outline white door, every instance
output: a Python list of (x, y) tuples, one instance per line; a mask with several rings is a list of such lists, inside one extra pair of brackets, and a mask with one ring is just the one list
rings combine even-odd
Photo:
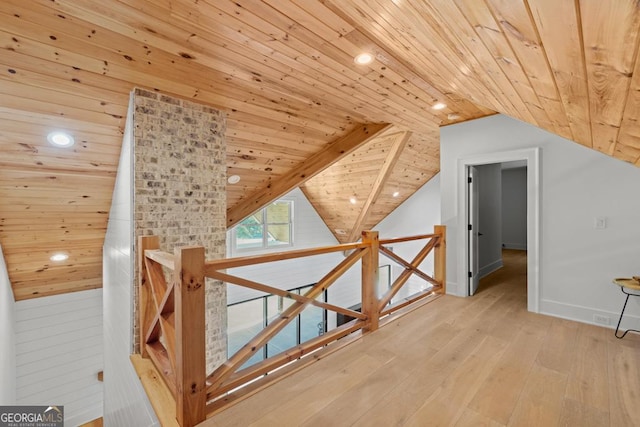
[(477, 168), (469, 165), (468, 170), (468, 215), (468, 231), (469, 235), (468, 239), (469, 245), (468, 251), (469, 285), (469, 296), (474, 295), (478, 289), (479, 279), (479, 255), (478, 251), (479, 245), (478, 240), (479, 234), (478, 230), (479, 222), (479, 191), (478, 172)]

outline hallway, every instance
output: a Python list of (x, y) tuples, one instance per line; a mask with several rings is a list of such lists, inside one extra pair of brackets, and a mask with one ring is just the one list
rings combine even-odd
[(484, 278), (477, 294), (470, 298), (443, 296), (333, 354), (252, 396), (201, 424), (208, 426), (500, 426), (633, 426), (640, 417), (640, 406), (636, 403), (640, 392), (640, 336), (629, 334), (623, 341), (613, 337), (613, 330), (526, 312), (526, 252), (505, 251), (503, 268)]

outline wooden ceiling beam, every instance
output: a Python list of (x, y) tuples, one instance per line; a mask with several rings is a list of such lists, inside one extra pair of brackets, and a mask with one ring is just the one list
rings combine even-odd
[(377, 199), (385, 184), (392, 172), (403, 150), (406, 143), (410, 138), (412, 133), (407, 131), (397, 134), (389, 152), (384, 162), (380, 171), (377, 176), (370, 193), (362, 208), (362, 209), (352, 228), (347, 241), (350, 242), (356, 241), (359, 237), (363, 226), (370, 214), (374, 203)]
[(349, 154), (360, 146), (389, 129), (393, 125), (386, 124), (367, 124), (359, 126), (347, 135), (336, 140), (324, 149), (311, 156), (287, 173), (264, 188), (260, 189), (252, 195), (237, 205), (227, 210), (227, 226), (231, 227), (238, 223), (248, 216), (262, 208), (300, 185)]

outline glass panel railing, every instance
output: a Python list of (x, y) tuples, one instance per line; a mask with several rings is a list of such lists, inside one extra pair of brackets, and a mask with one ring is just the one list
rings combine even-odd
[[(228, 317), (227, 339), (228, 357), (236, 352), (264, 328), (265, 323), (264, 304), (263, 298), (259, 298), (228, 306), (227, 311)], [(242, 367), (248, 367), (264, 359), (264, 352), (261, 350), (252, 356)]]
[[(232, 355), (284, 311), (293, 304), (293, 300), (275, 295), (267, 295), (228, 305), (228, 356)], [(327, 310), (314, 306), (308, 306), (295, 319), (276, 335), (244, 364), (243, 369), (260, 361), (319, 336), (331, 329), (353, 319), (340, 314), (331, 313), (332, 319), (328, 318)], [(392, 277), (390, 265), (381, 265), (379, 271), (378, 296), (383, 295), (390, 288)], [(351, 294), (348, 290), (348, 282), (341, 291), (340, 286), (335, 287), (338, 292), (331, 298), (340, 300), (331, 302), (344, 306), (344, 300)], [(313, 287), (313, 284), (288, 290), (302, 296)], [(328, 301), (326, 290), (317, 299), (324, 302)], [(360, 312), (360, 302), (347, 307)], [(394, 298), (394, 302), (407, 296), (403, 293)], [(412, 287), (408, 286), (409, 295), (417, 290)]]
[[(270, 340), (267, 344), (267, 358), (275, 355), (298, 344), (297, 333), (299, 319), (295, 319)], [(266, 297), (267, 317), (269, 323), (279, 318), (282, 313), (293, 304), (293, 300), (277, 296), (271, 295)]]
[(309, 307), (300, 314), (300, 342), (304, 342), (324, 334), (326, 330), (326, 310), (314, 306)]
[[(268, 324), (276, 319), (289, 307), (295, 302), (291, 299), (274, 295), (268, 295), (228, 305), (228, 323), (227, 327), (228, 347), (228, 358), (256, 335)], [(327, 329), (326, 310), (313, 306), (308, 306), (302, 313), (269, 341), (264, 348), (259, 350), (241, 367), (245, 368), (263, 360), (325, 333)], [(314, 285), (309, 285), (297, 288), (288, 291), (301, 295), (305, 294)], [(325, 292), (318, 297), (319, 301), (327, 302), (327, 293)]]

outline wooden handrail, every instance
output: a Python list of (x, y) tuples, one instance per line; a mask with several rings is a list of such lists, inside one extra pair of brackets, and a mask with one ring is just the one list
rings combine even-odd
[(175, 259), (174, 255), (166, 252), (161, 251), (157, 249), (155, 250), (145, 250), (145, 254), (146, 258), (150, 259), (161, 265), (170, 269), (171, 270), (175, 270)]
[[(444, 292), (446, 285), (446, 230), (444, 226), (436, 226), (432, 234), (380, 240), (376, 231), (362, 232), (362, 242), (229, 259), (205, 261), (203, 247), (190, 247), (176, 248), (174, 254), (160, 251), (158, 238), (154, 236), (140, 237), (138, 245), (141, 355), (152, 360), (176, 400), (176, 415), (180, 426), (191, 427), (205, 420), (207, 408), (218, 407), (223, 397), (237, 388), (263, 377), (260, 381), (269, 380), (265, 375), (357, 331), (367, 333), (377, 329), (381, 318), (398, 312), (404, 308), (411, 310), (412, 304), (427, 297)], [(205, 334), (204, 286), (205, 276), (292, 300), (292, 304), (225, 362), (208, 375), (205, 371)], [(342, 252), (346, 257), (303, 295), (294, 293), (228, 273), (227, 269), (325, 254)], [(352, 321), (246, 368), (240, 369), (247, 360), (302, 313), (309, 306), (352, 317)], [(359, 261), (361, 265), (361, 312), (316, 299)], [(380, 253), (404, 268), (385, 295), (379, 297), (376, 292), (378, 280)], [(430, 288), (397, 302), (389, 304), (412, 275), (430, 283)], [(410, 262), (384, 246), (426, 239), (426, 244)], [(418, 269), (429, 253), (434, 253), (434, 270), (433, 277)], [(171, 281), (164, 277), (166, 268), (174, 272)]]
[(387, 245), (396, 243), (400, 243), (419, 240), (429, 239), (440, 235), (435, 233), (433, 234), (427, 234), (419, 235), (404, 237), (388, 239), (380, 240), (379, 245)]
[(205, 274), (209, 277), (211, 271), (234, 268), (292, 259), (337, 252), (344, 252), (356, 249), (360, 249), (367, 246), (362, 243), (351, 243), (346, 244), (308, 249), (295, 250), (268, 254), (207, 261), (205, 264)]

